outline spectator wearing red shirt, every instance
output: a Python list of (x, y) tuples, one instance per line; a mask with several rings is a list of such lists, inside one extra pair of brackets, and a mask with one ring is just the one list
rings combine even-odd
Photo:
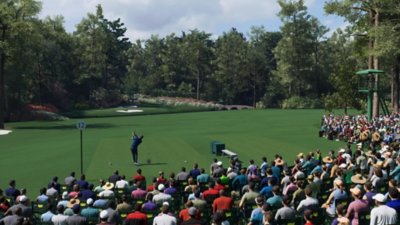
[(219, 197), (219, 192), (213, 187), (215, 187), (215, 183), (212, 181), (210, 181), (208, 185), (209, 185), (209, 189), (204, 191), (203, 194), (203, 198), (207, 203), (211, 204), (214, 200), (215, 198)]
[(213, 213), (217, 212), (218, 211), (225, 211), (231, 209), (233, 205), (233, 199), (230, 197), (226, 196), (226, 192), (224, 190), (220, 190), (219, 193), (220, 197), (219, 197), (214, 200), (212, 205), (213, 209)]
[(142, 175), (142, 171), (139, 167), (136, 172), (138, 173), (132, 177), (135, 182), (138, 186), (138, 187), (142, 185), (146, 185), (145, 182), (146, 184), (146, 180), (145, 176)]
[(140, 204), (136, 204), (135, 207), (135, 211), (127, 215), (127, 216), (126, 220), (124, 224), (127, 225), (146, 225), (147, 223), (147, 217), (145, 213), (141, 212), (141, 209), (142, 205)]
[(162, 171), (159, 172), (159, 177), (157, 179), (157, 183), (160, 184), (166, 184), (167, 182), (167, 180), (164, 176), (164, 172)]
[[(186, 208), (181, 210), (179, 213), (178, 220), (178, 224), (182, 224), (181, 223), (190, 219), (189, 209), (194, 206), (193, 202), (189, 200), (189, 201), (186, 202), (185, 206)], [(199, 210), (195, 217), (196, 219), (200, 219), (201, 218)]]
[(218, 178), (214, 179), (216, 180), (216, 184), (214, 188), (216, 190), (219, 192), (220, 190), (224, 190), (225, 188), (225, 187), (222, 183), (221, 185), (221, 180)]

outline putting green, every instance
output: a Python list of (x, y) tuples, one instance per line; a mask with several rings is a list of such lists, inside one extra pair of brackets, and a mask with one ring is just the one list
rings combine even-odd
[[(237, 153), (246, 166), (249, 159), (254, 159), (258, 165), (262, 156), (267, 156), (270, 161), (275, 154), (280, 154), (291, 163), (297, 153), (313, 151), (319, 147), (325, 154), (328, 150), (343, 147), (345, 143), (326, 140), (317, 136), (320, 120), (323, 110), (242, 110), (236, 111), (202, 112), (155, 115), (140, 115), (100, 118), (87, 118), (83, 119), (88, 124), (83, 134), (84, 166), (84, 171), (89, 181), (96, 183), (101, 178), (108, 178), (116, 168), (128, 177), (132, 176), (138, 167), (133, 165), (129, 149), (131, 141), (131, 131), (133, 130), (145, 136), (139, 148), (139, 159), (142, 169), (149, 180), (162, 169), (167, 175), (172, 171), (178, 172), (181, 167), (186, 166), (189, 170), (195, 161), (208, 170), (211, 161), (215, 156), (211, 154), (210, 141), (217, 140), (223, 142), (227, 148)], [(31, 198), (37, 196), (40, 187), (45, 186), (55, 174), (62, 180), (72, 171), (80, 172), (80, 151), (79, 132), (74, 125), (81, 120), (75, 119), (59, 122), (32, 122), (8, 123), (6, 128), (13, 129), (11, 134), (0, 136), (0, 171), (0, 188), (6, 188), (9, 180), (13, 178), (17, 180), (17, 187), (27, 187)], [(219, 158), (226, 166), (229, 158), (220, 156)]]

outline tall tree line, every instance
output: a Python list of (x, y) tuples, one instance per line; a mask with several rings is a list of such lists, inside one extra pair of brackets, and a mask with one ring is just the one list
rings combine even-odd
[(40, 2), (35, 0), (0, 0), (0, 128), (4, 128), (4, 120), (16, 119), (20, 110), (28, 104), (51, 104), (62, 110), (68, 110), (119, 105), (138, 93), (156, 96), (162, 95), (188, 97), (228, 104), (260, 105), (267, 107), (317, 107), (338, 108), (361, 107), (365, 97), (357, 93), (357, 78), (355, 71), (366, 68), (384, 69), (390, 76), (383, 77), (383, 89), (391, 91), (392, 107), (398, 109), (398, 92), (400, 67), (399, 36), (400, 2), (393, 0), (368, 1), (354, 0), (326, 0), (326, 12), (342, 16), (350, 23), (347, 29), (335, 31), (331, 37), (326, 36), (329, 30), (308, 12), (303, 0), (278, 0), (281, 10), (278, 15), (283, 23), (279, 32), (269, 32), (263, 27), (253, 27), (246, 35), (233, 28), (216, 37), (209, 33), (196, 29), (178, 34), (172, 33), (162, 38), (156, 34), (145, 40), (130, 41), (126, 36), (126, 27), (120, 19), (112, 20), (105, 18), (102, 7), (97, 5), (96, 11), (88, 14), (76, 27), (76, 32), (66, 33), (62, 16), (43, 19), (37, 18), (41, 8)]

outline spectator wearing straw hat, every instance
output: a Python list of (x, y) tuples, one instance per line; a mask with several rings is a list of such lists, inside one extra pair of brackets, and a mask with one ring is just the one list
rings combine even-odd
[(351, 202), (348, 207), (346, 217), (351, 220), (351, 224), (354, 225), (359, 225), (359, 213), (362, 212), (369, 211), (369, 205), (367, 200), (360, 199), (362, 198), (362, 193), (360, 189), (361, 188), (355, 187), (351, 189), (350, 190), (351, 194), (354, 199), (355, 200)]
[(73, 206), (76, 205), (80, 205), (80, 200), (78, 199), (73, 198), (75, 199), (70, 199), (68, 203), (67, 204), (67, 208), (65, 208), (64, 213), (66, 215), (71, 216), (75, 213), (73, 211)]
[(372, 198), (375, 200), (375, 205), (378, 207), (373, 208), (371, 212), (370, 225), (377, 225), (396, 224), (397, 222), (397, 213), (395, 209), (389, 207), (389, 206), (385, 205), (386, 199), (386, 198), (383, 194), (379, 193)]
[(101, 198), (111, 198), (115, 196), (114, 192), (111, 190), (114, 188), (114, 184), (110, 182), (106, 182), (106, 183), (102, 188), (105, 190), (101, 192), (100, 191), (99, 196)]

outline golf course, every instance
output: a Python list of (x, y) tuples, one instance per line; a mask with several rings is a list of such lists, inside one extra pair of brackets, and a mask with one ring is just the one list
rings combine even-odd
[[(337, 149), (344, 146), (344, 142), (329, 141), (317, 135), (323, 110), (240, 110), (178, 113), (168, 113), (164, 108), (158, 111), (162, 114), (157, 114), (157, 109), (149, 109), (153, 114), (146, 114), (148, 108), (137, 108), (143, 112), (119, 115), (113, 115), (114, 109), (90, 111), (81, 114), (82, 118), (78, 118), (53, 122), (22, 122), (6, 124), (7, 129), (12, 130), (10, 134), (0, 136), (0, 146), (2, 153), (0, 160), (0, 188), (7, 188), (9, 179), (16, 179), (18, 188), (26, 187), (30, 196), (36, 197), (40, 188), (46, 185), (54, 176), (58, 176), (62, 181), (72, 170), (80, 175), (80, 133), (76, 126), (79, 121), (85, 121), (87, 126), (83, 133), (83, 171), (86, 175), (88, 180), (96, 185), (100, 178), (107, 178), (116, 170), (130, 178), (140, 166), (148, 178), (155, 176), (160, 171), (164, 171), (168, 175), (171, 171), (178, 172), (183, 165), (189, 170), (195, 162), (208, 171), (211, 160), (216, 157), (210, 151), (210, 143), (215, 140), (225, 143), (226, 148), (238, 154), (239, 158), (247, 165), (248, 160), (254, 159), (259, 166), (262, 156), (267, 156), (269, 161), (277, 154), (281, 155), (291, 164), (297, 153), (315, 151), (318, 147), (325, 155), (329, 149)], [(139, 167), (133, 164), (130, 149), (132, 130), (144, 135), (143, 142), (139, 148)], [(228, 156), (218, 156), (219, 160), (223, 161), (224, 165), (228, 165)]]

